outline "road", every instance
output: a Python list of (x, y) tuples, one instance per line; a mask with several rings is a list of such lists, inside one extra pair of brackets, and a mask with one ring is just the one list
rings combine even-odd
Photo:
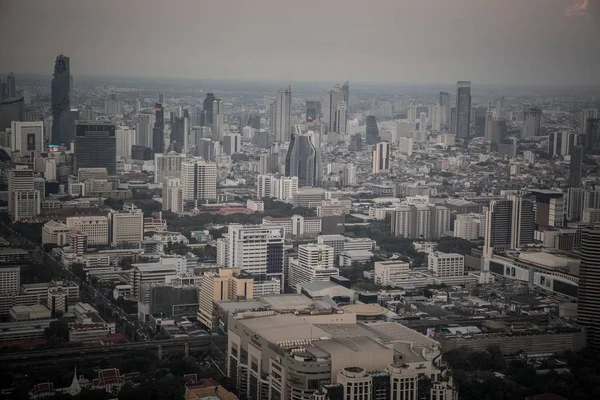
[(159, 345), (162, 349), (163, 354), (172, 353), (183, 353), (187, 342), (189, 351), (207, 350), (214, 346), (219, 350), (225, 346), (227, 341), (226, 337), (222, 336), (202, 336), (198, 337), (120, 344), (116, 344), (105, 346), (82, 347), (53, 349), (34, 351), (10, 353), (0, 355), (0, 364), (5, 365), (49, 365), (58, 364), (76, 361), (83, 359), (103, 359), (114, 358), (129, 352), (139, 350), (153, 350), (158, 353)]
[(30, 250), (30, 255), (33, 260), (43, 265), (51, 266), (54, 270), (59, 270), (72, 281), (80, 286), (80, 293), (88, 293), (93, 306), (97, 307), (101, 305), (106, 309), (111, 310), (112, 318), (119, 324), (123, 326), (123, 332), (128, 334), (134, 341), (139, 340), (146, 341), (151, 340), (151, 334), (148, 327), (139, 323), (135, 320), (120, 307), (113, 303), (96, 288), (87, 282), (80, 279), (67, 267), (43, 251), (42, 247), (16, 232), (11, 227), (4, 224), (3, 229), (5, 233), (10, 233), (5, 237), (14, 245)]

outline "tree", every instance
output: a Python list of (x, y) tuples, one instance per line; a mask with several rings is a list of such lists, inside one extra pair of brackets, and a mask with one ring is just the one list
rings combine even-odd
[(49, 326), (44, 331), (45, 336), (49, 341), (53, 337), (66, 342), (69, 338), (69, 327), (66, 319), (60, 319), (55, 321), (50, 322)]
[(83, 269), (85, 268), (85, 264), (79, 263), (73, 263), (70, 268), (72, 273), (76, 276), (82, 281), (85, 281), (87, 274), (87, 272)]

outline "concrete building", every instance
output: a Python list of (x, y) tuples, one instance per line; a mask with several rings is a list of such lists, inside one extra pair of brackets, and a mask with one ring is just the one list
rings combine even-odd
[(167, 276), (177, 275), (177, 264), (171, 264), (163, 263), (161, 259), (161, 262), (155, 263), (145, 263), (133, 264), (130, 276), (130, 282), (128, 282), (132, 287), (133, 295), (139, 299), (140, 299), (142, 285), (156, 283), (164, 283)]
[(198, 158), (191, 158), (181, 163), (181, 182), (183, 190), (183, 197), (184, 201), (193, 201), (202, 203), (216, 200), (216, 191), (217, 171), (216, 164), (208, 162)]
[(30, 155), (35, 152), (40, 152), (44, 151), (44, 130), (43, 121), (28, 122), (18, 121), (11, 121), (11, 152), (18, 152), (22, 155)]
[(263, 218), (263, 225), (274, 225), (282, 227), (285, 229), (285, 234), (286, 238), (310, 238), (315, 237), (322, 232), (323, 223), (323, 219), (318, 217), (306, 217), (296, 214), (291, 217), (280, 217), (282, 218), (266, 217)]
[(223, 154), (230, 155), (237, 153), (242, 152), (242, 146), (241, 135), (233, 133), (223, 134)]
[(160, 153), (155, 154), (154, 159), (155, 170), (154, 177), (154, 183), (163, 183), (165, 178), (169, 177), (176, 178), (181, 178), (181, 167), (182, 163), (185, 159), (185, 155), (180, 154), (175, 152), (170, 152), (166, 154)]
[(444, 253), (436, 251), (428, 254), (428, 270), (432, 271), (437, 277), (447, 277), (464, 276), (464, 256), (456, 253)]
[(474, 213), (467, 214), (458, 214), (454, 223), (454, 237), (469, 240), (476, 240), (485, 235), (485, 218), (484, 214)]
[(381, 142), (374, 145), (376, 146), (373, 152), (372, 167), (372, 173), (375, 174), (382, 173), (386, 173), (390, 172), (390, 144), (387, 142)]
[(409, 264), (402, 261), (379, 261), (374, 263), (375, 279), (375, 283), (386, 286), (398, 286), (400, 282), (407, 279), (409, 275)]
[(97, 121), (92, 121), (88, 122), (82, 121), (78, 121), (75, 126), (74, 154), (75, 162), (75, 169), (84, 168), (106, 168), (109, 175), (116, 175), (116, 127), (114, 123)]
[(438, 239), (450, 230), (450, 210), (443, 206), (435, 206), (428, 204), (410, 204), (397, 207), (391, 211), (391, 232), (396, 236), (414, 239)]
[(293, 260), (290, 264), (289, 278), (287, 281), (291, 288), (295, 288), (297, 284), (304, 283), (312, 283), (320, 281), (328, 281), (330, 276), (335, 276), (339, 275), (339, 270), (334, 267), (334, 249), (329, 246), (321, 244), (311, 244), (298, 245), (298, 260)]
[(282, 143), (290, 141), (291, 133), (291, 116), (292, 98), (291, 87), (278, 89), (275, 107), (275, 115), (271, 115), (271, 119), (274, 119), (274, 131), (272, 132), (275, 136), (277, 142)]
[(596, 227), (590, 227), (582, 231), (581, 246), (581, 265), (579, 269), (578, 311), (577, 318), (578, 324), (587, 328), (587, 344), (590, 349), (596, 350), (600, 349), (600, 230)]
[(132, 147), (135, 143), (136, 131), (126, 126), (119, 126), (116, 131), (116, 155), (118, 159), (124, 159), (131, 158), (132, 152), (131, 153)]
[(39, 191), (36, 191), (34, 185), (34, 171), (25, 165), (16, 165), (14, 169), (9, 170), (8, 177), (8, 205), (12, 220), (17, 221), (33, 217), (41, 212), (41, 200)]
[(181, 179), (177, 178), (167, 177), (164, 181), (162, 187), (162, 211), (171, 211), (175, 213), (180, 213), (184, 211), (184, 206), (183, 189), (181, 183)]
[(88, 245), (104, 245), (109, 244), (109, 227), (108, 218), (104, 216), (82, 216), (80, 217), (68, 217), (66, 220), (66, 225), (70, 230), (75, 229), (78, 231), (87, 235), (87, 241)]
[(143, 240), (144, 220), (142, 210), (137, 208), (132, 204), (126, 204), (122, 211), (114, 211), (109, 214), (111, 232), (110, 233), (111, 239), (110, 241), (112, 246), (137, 245)]
[(200, 290), (199, 306), (197, 316), (197, 320), (206, 326), (212, 329), (217, 329), (213, 323), (214, 319), (214, 302), (226, 300), (242, 300), (254, 298), (254, 280), (252, 276), (244, 273), (240, 269), (226, 268), (222, 268), (217, 272), (208, 272), (204, 273)]
[(0, 295), (15, 294), (19, 292), (20, 284), (20, 267), (4, 267), (0, 268)]

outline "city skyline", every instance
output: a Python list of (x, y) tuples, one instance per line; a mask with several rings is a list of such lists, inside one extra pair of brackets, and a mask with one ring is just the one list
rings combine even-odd
[[(297, 81), (336, 81), (340, 75), (357, 82), (396, 82), (411, 83), (450, 82), (465, 79), (482, 84), (555, 84), (573, 85), (598, 83), (595, 72), (600, 64), (597, 40), (599, 1), (546, 0), (487, 2), (474, 4), (465, 0), (414, 2), (381, 1), (373, 12), (366, 3), (355, 2), (340, 9), (336, 1), (315, 7), (262, 0), (251, 4), (229, 1), (204, 7), (200, 13), (199, 5), (188, 1), (177, 1), (177, 8), (188, 10), (178, 19), (164, 18), (165, 8), (159, 3), (129, 1), (124, 4), (108, 1), (101, 4), (65, 0), (48, 3), (32, 0), (5, 4), (0, 22), (0, 39), (6, 55), (0, 62), (0, 71), (21, 73), (47, 73), (43, 66), (61, 52), (71, 57), (73, 76), (96, 76), (153, 77)], [(188, 51), (201, 43), (204, 47), (202, 58)], [(472, 23), (456, 25), (452, 23), (458, 16)], [(185, 54), (186, 63), (169, 62)], [(145, 21), (161, 21), (161, 30)], [(241, 60), (233, 57), (251, 49)], [(54, 35), (36, 35), (53, 29)], [(207, 36), (215, 37), (209, 41), (198, 41)], [(156, 57), (156, 48), (161, 50), (161, 57)], [(368, 59), (368, 68), (360, 59)], [(26, 12), (28, 19), (18, 18)], [(16, 31), (22, 31), (21, 35), (11, 35)]]

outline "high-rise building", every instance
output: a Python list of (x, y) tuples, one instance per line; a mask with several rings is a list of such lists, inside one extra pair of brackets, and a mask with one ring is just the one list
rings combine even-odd
[(66, 218), (66, 224), (69, 229), (73, 229), (87, 235), (87, 241), (88, 245), (105, 245), (109, 243), (109, 225), (107, 217), (103, 216), (83, 216), (79, 217), (70, 217)]
[(136, 124), (136, 137), (135, 144), (148, 148), (152, 148), (153, 144), (153, 137), (155, 122), (155, 118), (154, 114), (148, 113), (139, 113), (138, 116), (138, 120)]
[(427, 114), (423, 112), (419, 114), (419, 131), (422, 132), (426, 132), (427, 124)]
[(181, 181), (183, 188), (183, 195), (184, 201), (197, 201), (206, 202), (216, 200), (216, 193), (217, 171), (216, 164), (204, 160), (199, 158), (191, 158), (181, 163)]
[(122, 211), (113, 211), (109, 214), (110, 224), (110, 242), (112, 246), (125, 246), (138, 245), (143, 239), (143, 221), (144, 217), (141, 209), (137, 208), (133, 205), (125, 205)]
[[(326, 132), (332, 132), (339, 133), (346, 132), (347, 117), (346, 112), (347, 105), (345, 99), (345, 93), (339, 85), (335, 85), (334, 89), (326, 93), (323, 116), (323, 121), (325, 124)], [(341, 109), (343, 109), (343, 113), (339, 113)]]
[(444, 124), (443, 120), (444, 120), (443, 112), (445, 111), (443, 107), (439, 105), (431, 105), (429, 108), (429, 113), (431, 125), (431, 129), (435, 131), (440, 131)]
[(30, 122), (12, 121), (11, 126), (11, 152), (18, 152), (22, 155), (30, 155), (33, 153), (43, 151), (43, 130), (44, 126), (42, 121), (34, 122)]
[(152, 149), (155, 154), (163, 152), (165, 143), (164, 136), (164, 111), (163, 107), (161, 103), (155, 103), (155, 120), (153, 129), (152, 134)]
[(271, 154), (264, 154), (260, 155), (259, 166), (259, 174), (263, 175), (275, 173), (279, 172), (279, 155), (275, 153)]
[(307, 100), (306, 103), (306, 122), (308, 123), (312, 123), (320, 119), (321, 117), (321, 101)]
[(537, 108), (530, 108), (528, 112), (526, 113), (525, 118), (521, 132), (521, 138), (529, 138), (539, 136), (541, 135), (541, 119), (542, 111)]
[(600, 116), (599, 115), (598, 109), (582, 109), (581, 112), (580, 129), (580, 133), (585, 135), (587, 131), (588, 133), (588, 119), (596, 119)]
[(116, 175), (116, 127), (114, 123), (96, 121), (90, 122), (81, 121), (76, 124), (75, 149), (75, 163), (76, 169), (83, 168), (106, 168), (109, 175)]
[(350, 110), (350, 85), (349, 81), (346, 81), (342, 86), (342, 91), (344, 95), (344, 101), (348, 110)]
[(10, 72), (7, 76), (6, 86), (7, 90), (7, 97), (9, 98), (13, 98), (17, 97), (16, 90), (16, 82), (14, 73)]
[(212, 112), (212, 122), (211, 129), (213, 134), (213, 138), (218, 141), (220, 141), (222, 137), (221, 138), (222, 132), (222, 128), (224, 121), (224, 113), (222, 101), (221, 99), (216, 99), (213, 101)]
[(435, 251), (428, 254), (428, 270), (432, 271), (437, 277), (447, 277), (464, 276), (464, 255), (453, 253), (444, 253)]
[(136, 134), (135, 130), (131, 129), (126, 126), (121, 126), (116, 129), (116, 155), (118, 159), (131, 158), (132, 152), (132, 147), (135, 143), (135, 138)]
[(579, 270), (578, 304), (577, 311), (577, 323), (587, 329), (587, 344), (590, 349), (595, 350), (600, 350), (600, 229), (596, 226), (583, 229), (581, 236), (581, 264)]
[(390, 173), (390, 144), (387, 142), (381, 142), (376, 144), (375, 149), (373, 152), (372, 167), (372, 173), (376, 174), (381, 173)]
[(25, 165), (17, 165), (9, 171), (8, 194), (9, 211), (13, 221), (19, 221), (25, 219), (31, 218), (40, 213), (41, 196), (39, 191), (35, 189), (34, 182), (34, 171)]
[(407, 112), (407, 118), (410, 125), (410, 129), (413, 130), (415, 129), (417, 120), (417, 110), (418, 106), (416, 104), (410, 103)]
[(174, 150), (178, 153), (187, 154), (188, 147), (189, 127), (189, 123), (188, 118), (184, 117), (180, 117), (174, 116), (173, 123), (171, 135), (171, 142), (174, 146)]
[(69, 125), (74, 124), (75, 120), (71, 120), (70, 110), (71, 108), (71, 88), (70, 59), (62, 54), (56, 57), (53, 77), (51, 85), (51, 104), (53, 121), (52, 130), (52, 143), (59, 145), (62, 144), (68, 145), (74, 137), (71, 137), (73, 130)]
[(343, 168), (341, 172), (341, 185), (345, 187), (353, 186), (357, 185), (356, 167), (352, 164), (348, 164), (343, 167)]
[(600, 151), (600, 118), (589, 118), (587, 121), (587, 128), (586, 132), (583, 137), (583, 141), (585, 145), (586, 151), (592, 152), (596, 152)]
[(170, 152), (166, 154), (161, 153), (154, 155), (154, 162), (155, 168), (154, 179), (154, 183), (162, 183), (166, 177), (172, 177), (179, 178), (181, 174), (181, 167), (182, 163), (185, 159), (184, 155), (174, 152)]
[(163, 182), (162, 187), (162, 211), (171, 211), (175, 213), (180, 213), (184, 211), (184, 207), (183, 190), (181, 185), (181, 181), (179, 178), (171, 177), (166, 177)]
[(356, 133), (350, 137), (350, 143), (348, 149), (348, 151), (353, 152), (358, 152), (362, 151), (362, 139), (361, 134), (358, 132)]
[(454, 237), (461, 238), (467, 240), (476, 240), (485, 235), (485, 217), (483, 214), (475, 213), (470, 213), (468, 214), (458, 214), (454, 223)]
[(292, 99), (291, 87), (283, 88), (278, 89), (277, 94), (276, 103), (275, 130), (274, 132), (277, 142), (281, 143), (290, 141), (291, 129), (291, 109)]
[(474, 122), (475, 134), (476, 137), (484, 137), (485, 135), (486, 122), (488, 111), (485, 106), (480, 105), (475, 108)]
[(586, 191), (582, 188), (575, 187), (571, 187), (567, 189), (566, 202), (566, 210), (567, 208), (566, 216), (569, 221), (578, 221), (581, 219), (584, 207), (584, 202)]
[(18, 98), (6, 98), (1, 101), (0, 106), (0, 132), (4, 132), (6, 129), (11, 128), (11, 123), (14, 121), (25, 121), (25, 104), (23, 96)]
[(323, 244), (308, 243), (298, 246), (298, 260), (291, 260), (290, 265), (289, 278), (288, 280), (290, 288), (295, 289), (297, 284), (306, 283), (312, 283), (320, 281), (329, 281), (331, 276), (339, 276), (339, 270), (334, 267), (334, 248)]
[(295, 126), (294, 133), (290, 141), (285, 163), (285, 175), (289, 177), (296, 176), (300, 186), (319, 186), (321, 182), (323, 173), (322, 169), (320, 149), (316, 146), (315, 133), (312, 132), (302, 133), (299, 126)]
[(437, 103), (441, 106), (442, 110), (442, 124), (447, 125), (448, 125), (450, 121), (451, 109), (451, 96), (448, 92), (442, 91), (440, 91), (439, 96), (439, 103)]
[(213, 105), (216, 98), (214, 93), (207, 93), (205, 100), (203, 102), (203, 114), (201, 120), (201, 125), (211, 127), (213, 126)]
[(582, 170), (583, 166), (584, 150), (583, 146), (578, 145), (573, 147), (570, 154), (569, 175), (569, 187), (582, 187)]
[(457, 116), (456, 107), (451, 107), (450, 116), (450, 132), (455, 135), (456, 135), (457, 123)]
[(471, 114), (471, 81), (458, 81), (457, 84), (456, 117), (456, 137), (462, 139), (468, 139), (470, 130)]
[(531, 191), (535, 198), (536, 219), (537, 231), (544, 231), (553, 230), (564, 225), (564, 217), (565, 213), (564, 198), (564, 193), (561, 191), (535, 189)]
[(242, 143), (240, 134), (233, 133), (223, 134), (223, 154), (230, 155), (242, 152)]
[(531, 201), (525, 200), (519, 196), (513, 196), (509, 199), (492, 201), (489, 208), (486, 213), (486, 229), (484, 251), (485, 257), (490, 257), (494, 249), (514, 249), (534, 242), (535, 220), (535, 212), (534, 205)]
[(116, 93), (112, 92), (113, 93), (109, 93), (108, 99), (104, 101), (105, 114), (109, 116), (113, 116), (117, 115), (122, 114), (122, 105), (121, 101), (118, 100), (117, 97)]
[(438, 239), (450, 230), (450, 210), (443, 206), (435, 206), (427, 204), (410, 204), (397, 207), (391, 213), (391, 232), (395, 236), (413, 239)]
[(376, 118), (375, 116), (366, 116), (366, 144), (370, 145), (378, 143), (380, 140), (379, 131)]
[(220, 249), (226, 253), (220, 257), (225, 260), (225, 267), (240, 269), (257, 278), (266, 277), (270, 279), (274, 278), (283, 283), (283, 247), (285, 239), (285, 230), (282, 226), (274, 225), (235, 225), (229, 225), (225, 245)]

